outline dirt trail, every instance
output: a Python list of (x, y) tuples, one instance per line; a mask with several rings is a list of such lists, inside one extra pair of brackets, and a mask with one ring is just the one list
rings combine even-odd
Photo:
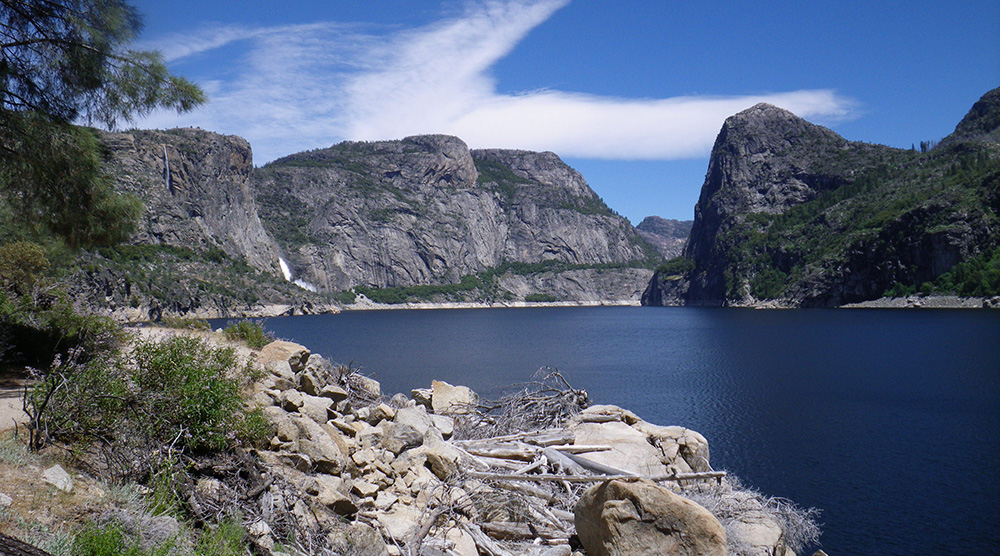
[(23, 389), (26, 378), (22, 370), (0, 369), (0, 432), (12, 429), (16, 426), (27, 422), (28, 417), (22, 410), (22, 401)]

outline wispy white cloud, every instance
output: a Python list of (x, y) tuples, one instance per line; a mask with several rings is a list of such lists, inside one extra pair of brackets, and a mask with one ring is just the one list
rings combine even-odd
[(195, 112), (183, 115), (156, 113), (138, 124), (144, 127), (191, 125), (243, 136), (252, 142), (258, 163), (304, 149), (326, 146), (343, 139), (389, 139), (424, 133), (445, 133), (459, 136), (472, 146), (551, 150), (567, 157), (617, 159), (674, 159), (706, 155), (724, 118), (758, 102), (771, 102), (806, 118), (842, 119), (852, 112), (851, 102), (828, 90), (807, 90), (737, 97), (678, 97), (659, 99), (614, 98), (551, 90), (531, 91), (516, 95), (499, 94), (489, 69), (507, 54), (530, 32), (567, 4), (569, 0), (496, 0), (472, 6), (460, 15), (423, 28), (377, 33), (333, 22), (266, 28), (224, 27), (203, 29), (189, 36), (173, 36), (156, 43), (168, 60), (180, 62), (198, 55), (209, 56), (220, 47), (237, 43), (246, 45), (242, 59), (229, 61), (227, 66), (241, 69), (206, 86), (213, 100)]

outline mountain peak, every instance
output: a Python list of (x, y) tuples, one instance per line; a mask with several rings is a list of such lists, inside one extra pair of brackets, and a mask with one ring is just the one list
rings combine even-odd
[(1000, 142), (1000, 88), (996, 88), (984, 94), (973, 106), (957, 126), (954, 132), (942, 141), (942, 145), (959, 141), (976, 140), (984, 140)]

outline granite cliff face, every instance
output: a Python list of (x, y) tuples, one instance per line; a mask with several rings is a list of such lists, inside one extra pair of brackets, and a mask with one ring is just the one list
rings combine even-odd
[[(370, 293), (384, 288), (431, 287), (411, 299), (410, 294), (381, 302), (420, 301), (527, 301), (636, 302), (659, 257), (623, 218), (610, 211), (579, 174), (551, 153), (493, 150), (471, 152), (460, 139), (444, 136), (417, 136), (398, 141), (349, 143), (289, 156), (261, 168), (253, 168), (250, 146), (244, 139), (192, 129), (102, 134), (108, 168), (119, 190), (139, 196), (146, 210), (136, 234), (127, 245), (83, 254), (73, 293), (90, 305), (135, 319), (156, 318), (162, 314), (216, 315), (263, 312), (268, 305), (290, 305), (294, 311), (324, 310), (339, 292), (358, 287)], [(349, 304), (354, 294), (342, 294), (335, 299)], [(300, 287), (285, 279), (288, 270)]]
[(145, 210), (136, 232), (126, 245), (80, 254), (78, 272), (69, 279), (74, 297), (94, 309), (132, 320), (154, 320), (163, 315), (218, 316), (261, 313), (263, 306), (280, 303), (303, 308), (322, 301), (281, 279), (277, 247), (260, 222), (250, 179), (254, 171), (250, 146), (244, 139), (193, 129), (177, 129), (166, 131), (135, 131), (124, 133), (101, 133), (101, 141), (106, 153), (106, 168), (119, 191), (130, 193), (142, 200)]
[(684, 255), (694, 261), (697, 270), (692, 277), (687, 301), (699, 304), (722, 305), (729, 293), (725, 273), (731, 263), (728, 242), (718, 236), (744, 224), (748, 215), (757, 213), (777, 215), (793, 206), (815, 199), (820, 193), (851, 183), (859, 172), (874, 165), (893, 149), (864, 143), (849, 142), (830, 130), (810, 123), (783, 109), (763, 103), (727, 118), (714, 145), (705, 182), (695, 209), (695, 219)]
[(681, 255), (686, 245), (694, 221), (681, 221), (673, 219), (666, 219), (656, 216), (649, 216), (636, 226), (637, 232), (666, 258), (673, 258)]
[(654, 277), (643, 296), (644, 304), (834, 306), (873, 299), (891, 293), (949, 287), (948, 280), (936, 287), (931, 283), (961, 263), (988, 256), (998, 245), (1000, 166), (1000, 92), (994, 90), (983, 97), (950, 136), (926, 154), (850, 141), (779, 108), (761, 104), (728, 118), (715, 144), (683, 260), (665, 265)]
[(252, 267), (271, 272), (278, 272), (277, 247), (261, 225), (250, 184), (250, 177), (253, 170), (251, 147), (245, 139), (188, 128), (165, 131), (139, 131), (103, 134), (103, 143), (112, 157), (109, 161), (118, 189), (135, 194), (144, 202), (146, 212), (133, 243), (184, 246), (200, 252), (217, 247), (233, 258), (242, 258)]
[[(578, 174), (553, 154), (502, 150), (470, 151), (459, 138), (444, 136), (416, 136), (401, 140), (365, 143), (347, 142), (328, 148), (284, 157), (258, 170), (253, 177), (264, 224), (277, 240), (294, 276), (332, 293), (358, 286), (379, 288), (456, 283), (467, 276), (514, 263), (559, 263), (568, 267), (631, 266), (648, 260), (650, 250), (625, 219), (611, 212)], [(590, 296), (619, 296), (621, 292), (605, 292), (597, 282), (579, 288)]]

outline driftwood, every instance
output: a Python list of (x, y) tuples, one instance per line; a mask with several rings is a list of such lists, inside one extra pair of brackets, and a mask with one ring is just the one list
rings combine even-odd
[(489, 522), (481, 525), (482, 530), (495, 539), (500, 540), (525, 540), (542, 539), (550, 541), (557, 540), (567, 542), (570, 536), (567, 532), (551, 528), (529, 523), (499, 522)]
[(540, 452), (539, 448), (526, 445), (497, 445), (489, 447), (478, 444), (464, 446), (464, 450), (472, 455), (502, 459), (510, 459), (531, 462)]
[(551, 447), (543, 450), (543, 456), (548, 460), (550, 468), (554, 470), (561, 470), (567, 473), (575, 475), (586, 475), (587, 473), (585, 469), (566, 455)]
[(546, 429), (544, 430), (524, 432), (512, 434), (479, 439), (455, 440), (454, 443), (460, 445), (487, 445), (510, 442), (520, 441), (537, 446), (546, 447), (556, 445), (563, 445), (572, 443), (575, 438), (574, 434), (564, 429)]
[(468, 472), (469, 477), (495, 481), (557, 482), (582, 483), (595, 483), (613, 480), (630, 481), (645, 479), (656, 482), (715, 479), (719, 480), (728, 474), (723, 471), (715, 471), (711, 472), (681, 473), (646, 477), (632, 474), (604, 475), (568, 475), (546, 474), (511, 474)]
[(31, 545), (12, 537), (0, 533), (0, 556), (52, 556), (51, 554)]
[[(487, 479), (494, 477), (504, 477), (493, 485), (497, 488), (517, 492), (543, 500), (549, 503), (555, 502), (557, 498), (551, 494), (535, 487), (514, 482), (509, 482), (517, 479), (509, 479), (518, 475), (513, 475), (485, 473), (471, 473), (470, 476)], [(520, 475), (522, 476), (535, 477), (539, 475)]]
[(603, 451), (610, 451), (613, 447), (605, 445), (579, 445), (572, 444), (568, 445), (556, 445), (550, 446), (554, 449), (564, 453), (569, 453), (576, 454)]
[(481, 553), (491, 556), (512, 556), (512, 554), (503, 548), (490, 537), (477, 525), (473, 523), (466, 523), (461, 526), (473, 539)]
[(580, 456), (570, 453), (561, 453), (567, 458), (571, 460), (578, 465), (593, 472), (608, 475), (636, 475), (628, 471), (617, 468), (596, 462)]

